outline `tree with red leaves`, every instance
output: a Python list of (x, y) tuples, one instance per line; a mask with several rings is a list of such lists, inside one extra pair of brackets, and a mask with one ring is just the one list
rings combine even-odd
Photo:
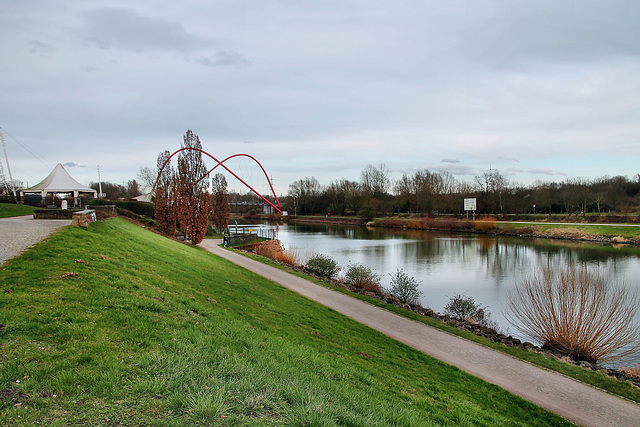
[(157, 180), (154, 202), (155, 225), (156, 229), (162, 233), (170, 236), (174, 236), (176, 228), (176, 215), (174, 199), (175, 193), (175, 174), (170, 162), (162, 169), (163, 166), (170, 157), (170, 151), (164, 151), (158, 156), (157, 163), (158, 172), (159, 176)]
[(208, 172), (202, 156), (202, 146), (197, 135), (190, 130), (185, 134), (181, 148), (190, 148), (179, 153), (178, 160), (177, 180), (176, 189), (176, 197), (175, 201), (178, 225), (186, 237), (194, 246), (203, 240), (208, 228), (212, 207), (211, 198), (208, 192), (209, 180), (203, 178)]
[(212, 220), (213, 224), (219, 232), (223, 232), (228, 226), (230, 214), (229, 197), (227, 191), (227, 182), (223, 174), (219, 173), (212, 178)]

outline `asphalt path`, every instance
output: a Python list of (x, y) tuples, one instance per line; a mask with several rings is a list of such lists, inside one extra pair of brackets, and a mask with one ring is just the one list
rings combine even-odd
[(71, 225), (71, 220), (35, 220), (32, 215), (5, 218), (0, 218), (0, 264), (4, 263), (47, 237), (52, 233), (60, 228)]
[(504, 389), (575, 423), (587, 426), (640, 426), (640, 405), (556, 373), (549, 371), (467, 340), (400, 316), (349, 296), (315, 284), (311, 281), (250, 259), (220, 247), (218, 240), (204, 240), (200, 246), (219, 256), (275, 282), (301, 295), (339, 312), (396, 340)]

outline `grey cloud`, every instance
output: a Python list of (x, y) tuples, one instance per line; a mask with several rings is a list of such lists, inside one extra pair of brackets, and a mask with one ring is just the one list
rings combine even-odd
[(228, 66), (239, 67), (246, 66), (251, 64), (251, 62), (241, 54), (234, 51), (226, 50), (224, 51), (220, 51), (215, 54), (213, 58), (189, 59), (191, 61), (196, 62), (202, 65), (209, 67), (223, 67)]
[(547, 168), (535, 168), (537, 169), (533, 169), (526, 171), (532, 174), (536, 174), (554, 176), (567, 176), (567, 174), (562, 172), (555, 171), (551, 169)]
[(88, 166), (84, 165), (81, 165), (74, 162), (68, 162), (63, 164), (64, 167), (70, 167), (68, 168), (77, 167), (85, 168)]
[(443, 163), (460, 163), (460, 160), (456, 159), (444, 158), (440, 161)]
[(129, 9), (119, 8), (103, 8), (85, 12), (84, 16), (88, 27), (87, 39), (101, 49), (118, 48), (137, 52), (150, 51), (178, 51), (191, 50), (212, 45), (214, 41), (187, 32), (180, 23), (139, 15)]
[(640, 56), (640, 46), (637, 42), (637, 23), (640, 16), (640, 7), (629, 2), (618, 0), (603, 2), (584, 2), (579, 7), (567, 2), (545, 1), (525, 3), (498, 9), (490, 13), (479, 11), (485, 18), (478, 20), (468, 34), (462, 48), (466, 55), (483, 64), (498, 68), (540, 67), (550, 64), (572, 62), (590, 62), (618, 56)]
[(33, 54), (42, 54), (52, 52), (56, 50), (54, 47), (38, 40), (30, 40), (29, 39), (28, 44), (32, 46), (29, 52)]
[(444, 168), (440, 168), (439, 170), (448, 172), (454, 175), (461, 175), (474, 176), (479, 174), (481, 172), (476, 168), (471, 167), (463, 165), (459, 165), (455, 166), (448, 166)]

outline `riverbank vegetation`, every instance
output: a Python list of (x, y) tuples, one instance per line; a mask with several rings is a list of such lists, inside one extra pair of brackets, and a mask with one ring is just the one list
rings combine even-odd
[[(640, 402), (638, 367), (628, 366), (617, 369), (604, 368), (596, 364), (587, 363), (583, 360), (572, 360), (567, 352), (560, 352), (557, 347), (544, 349), (497, 332), (495, 323), (490, 317), (490, 313), (472, 298), (464, 295), (454, 295), (447, 306), (447, 313), (441, 315), (417, 304), (404, 303), (381, 287), (378, 278), (374, 273), (370, 281), (377, 285), (373, 288), (358, 286), (359, 278), (366, 278), (370, 276), (371, 270), (363, 266), (365, 270), (355, 265), (349, 265), (346, 270), (344, 280), (329, 279), (297, 264), (275, 263), (262, 257), (257, 257), (248, 252), (240, 252), (255, 259), (309, 279), (340, 292), (349, 293), (352, 297), (364, 300), (368, 302), (401, 315), (473, 341), (545, 368), (559, 372), (573, 378), (636, 401)], [(350, 270), (355, 270), (355, 274), (349, 274)]]
[(430, 230), (475, 233), (566, 240), (578, 240), (602, 243), (627, 244), (640, 244), (640, 224), (636, 225), (583, 224), (560, 223), (499, 221), (494, 217), (482, 217), (475, 221), (462, 218), (417, 216), (406, 215), (382, 218), (377, 218), (366, 223), (360, 220), (353, 220), (348, 217), (322, 216), (296, 217), (288, 221), (296, 223), (323, 223), (356, 226), (366, 224), (367, 226), (387, 228), (400, 228), (410, 230)]
[(606, 222), (637, 222), (640, 209), (640, 174), (630, 178), (622, 176), (606, 176), (590, 180), (575, 178), (567, 179), (561, 182), (537, 182), (531, 185), (522, 185), (511, 181), (497, 170), (486, 171), (469, 182), (457, 179), (449, 172), (424, 170), (405, 175), (393, 182), (390, 178), (390, 171), (383, 165), (376, 166), (366, 165), (358, 181), (338, 179), (323, 187), (314, 177), (307, 177), (291, 183), (287, 197), (283, 202), (291, 215), (309, 215), (324, 214), (341, 215), (350, 214), (369, 219), (380, 216), (403, 213), (410, 213), (428, 215), (463, 214), (464, 198), (477, 198), (477, 215), (569, 215), (587, 220), (591, 217), (609, 216)]
[(443, 425), (568, 425), (564, 420), (502, 390), (425, 355), (205, 251), (170, 240), (118, 218), (92, 224), (89, 229), (67, 228), (2, 266), (0, 278), (0, 425), (52, 424), (57, 425)]
[(635, 316), (640, 305), (640, 296), (621, 285), (610, 283), (602, 277), (583, 269), (570, 267), (557, 271), (546, 268), (533, 275), (513, 289), (508, 298), (509, 302), (506, 314), (511, 323), (524, 334), (543, 344), (543, 348), (557, 350), (577, 361), (583, 360), (593, 364), (619, 360), (626, 356), (637, 353), (640, 348), (640, 325), (636, 324)]

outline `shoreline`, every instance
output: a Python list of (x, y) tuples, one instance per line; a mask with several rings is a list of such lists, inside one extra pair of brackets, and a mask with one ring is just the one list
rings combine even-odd
[[(350, 226), (362, 226), (378, 228), (390, 228), (412, 230), (459, 232), (488, 235), (575, 241), (598, 244), (625, 245), (640, 246), (640, 225), (630, 224), (568, 223), (556, 222), (552, 223), (540, 222), (501, 221), (493, 219), (472, 221), (461, 219), (436, 219), (432, 218), (406, 219), (379, 218), (366, 222), (360, 218), (326, 217), (313, 216), (291, 218), (286, 221), (292, 223), (320, 224)], [(604, 226), (617, 227), (638, 227), (639, 231), (637, 236), (630, 238), (626, 238), (620, 235), (605, 235), (595, 232), (589, 233), (578, 227), (594, 227)], [(513, 227), (519, 225), (522, 227)]]

